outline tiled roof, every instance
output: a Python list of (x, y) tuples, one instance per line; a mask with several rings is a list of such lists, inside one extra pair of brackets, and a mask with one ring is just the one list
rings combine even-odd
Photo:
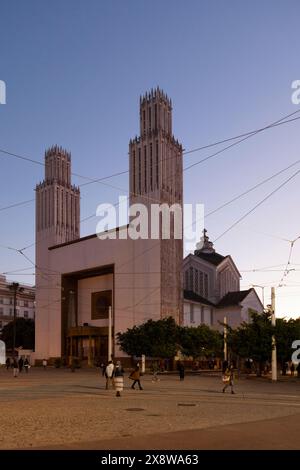
[(199, 295), (193, 292), (188, 290), (184, 290), (184, 299), (193, 301), (207, 305), (211, 306), (215, 306), (216, 305)]
[(196, 250), (195, 253), (196, 256), (216, 266), (217, 266), (227, 257), (215, 252), (207, 253), (208, 252), (203, 252), (200, 250)]
[(244, 300), (251, 291), (253, 289), (247, 289), (249, 290), (238, 291), (228, 292), (220, 301), (217, 305), (218, 308), (221, 307), (231, 306), (238, 305)]

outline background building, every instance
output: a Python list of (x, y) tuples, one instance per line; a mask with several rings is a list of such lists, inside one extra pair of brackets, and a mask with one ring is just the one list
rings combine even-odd
[(184, 292), (184, 325), (189, 326), (196, 326), (204, 323), (217, 329), (223, 329), (222, 324), (225, 316), (229, 326), (236, 327), (244, 321), (249, 321), (249, 314), (251, 310), (260, 313), (263, 311), (263, 306), (256, 292), (253, 288), (248, 290), (240, 291), (240, 280), (241, 276), (233, 260), (230, 255), (224, 256), (216, 252), (214, 248), (213, 243), (209, 241), (206, 230), (204, 230), (203, 236), (194, 253), (187, 256), (183, 262)]
[[(13, 320), (14, 316), (14, 299), (13, 292), (9, 288), (12, 282), (8, 282), (4, 275), (0, 275), (0, 332), (5, 325)], [(35, 317), (35, 288), (33, 287), (22, 284), (19, 286), (23, 288), (23, 291), (18, 293), (17, 294), (16, 312), (17, 318), (20, 317), (34, 319)]]

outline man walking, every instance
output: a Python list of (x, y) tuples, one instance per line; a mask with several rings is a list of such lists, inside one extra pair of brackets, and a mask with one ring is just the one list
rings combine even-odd
[(19, 367), (18, 362), (15, 356), (13, 359), (13, 375), (15, 378), (18, 377), (19, 371)]

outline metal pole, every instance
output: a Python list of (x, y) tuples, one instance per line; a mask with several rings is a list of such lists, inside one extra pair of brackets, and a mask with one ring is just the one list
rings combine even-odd
[(112, 360), (112, 309), (110, 305), (109, 307), (108, 324), (108, 361)]
[(14, 284), (13, 284), (14, 302), (14, 312), (13, 329), (13, 357), (15, 357), (16, 338), (16, 304), (17, 290), (18, 286)]
[[(277, 361), (276, 342), (275, 335), (272, 335), (272, 381), (277, 381)], [(271, 300), (272, 326), (276, 326), (275, 309), (275, 289), (273, 286), (271, 289)]]
[(224, 320), (223, 324), (224, 322), (224, 360), (227, 361), (227, 318), (225, 315)]

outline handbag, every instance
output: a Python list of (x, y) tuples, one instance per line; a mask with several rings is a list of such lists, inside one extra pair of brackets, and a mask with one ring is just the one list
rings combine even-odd
[(230, 376), (223, 375), (222, 379), (223, 383), (229, 383), (230, 381)]

